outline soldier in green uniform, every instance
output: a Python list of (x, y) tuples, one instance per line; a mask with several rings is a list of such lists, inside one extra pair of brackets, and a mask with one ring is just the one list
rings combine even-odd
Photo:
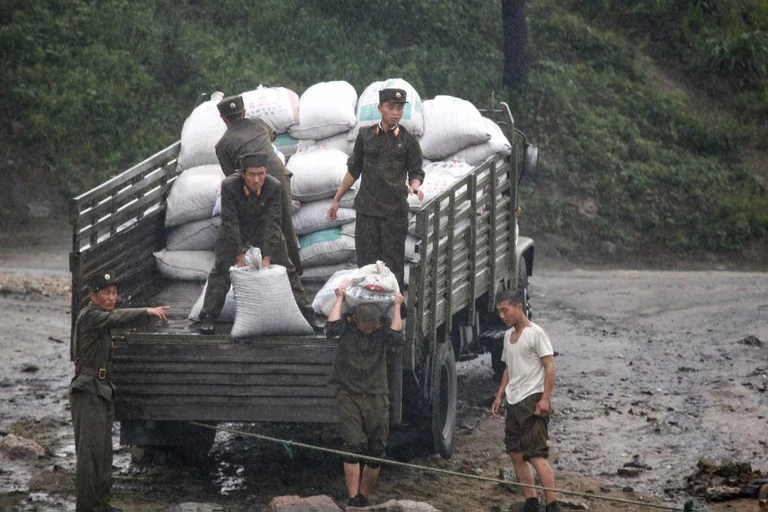
[[(341, 316), (345, 290), (343, 285), (335, 289), (336, 301), (328, 317), (325, 331), (328, 338), (339, 337), (339, 344), (329, 383), (337, 386), (336, 402), (344, 451), (355, 454), (381, 458), (385, 456), (386, 444), (389, 433), (389, 406), (388, 359), (394, 356), (403, 339), (402, 330), (401, 308), (404, 299), (402, 294), (395, 291), (393, 313), (391, 321), (382, 317), (381, 311), (376, 304), (366, 303), (357, 306), (353, 315)], [(344, 457), (345, 482), (349, 495), (348, 506), (365, 506), (381, 469), (379, 463), (365, 462), (361, 471), (361, 461), (355, 457)]]
[(110, 380), (112, 347), (111, 328), (147, 323), (151, 317), (166, 321), (167, 306), (115, 310), (117, 295), (117, 281), (114, 272), (106, 271), (90, 276), (87, 280), (90, 302), (78, 315), (72, 338), (70, 355), (75, 364), (75, 376), (71, 382), (69, 398), (75, 435), (76, 457), (76, 512), (99, 512), (116, 510), (109, 505), (112, 465), (112, 426), (114, 419), (114, 386)]
[(241, 170), (225, 178), (221, 185), (221, 220), (215, 245), (216, 262), (209, 275), (203, 306), (200, 315), (200, 332), (211, 335), (214, 331), (214, 321), (220, 314), (231, 284), (229, 270), (232, 265), (245, 266), (244, 257), (248, 247), (258, 247), (262, 254), (262, 268), (274, 263), (286, 267), (295, 300), (304, 317), (316, 328), (314, 313), (305, 296), (304, 290), (294, 266), (288, 255), (285, 238), (281, 228), (281, 184), (277, 179), (267, 174), (268, 155), (262, 153), (243, 155), (239, 164)]
[(354, 204), (356, 215), (355, 242), (358, 267), (381, 260), (392, 270), (402, 290), (404, 282), (404, 256), (408, 222), (408, 209), (407, 194), (412, 193), (423, 199), (423, 193), (420, 189), (425, 175), (422, 169), (422, 155), (418, 139), (399, 124), (406, 101), (406, 90), (390, 88), (379, 91), (379, 109), (382, 121), (377, 125), (361, 129), (347, 163), (348, 171), (336, 193), (328, 213), (329, 220), (335, 220), (340, 200), (358, 178), (363, 177)]
[(271, 126), (259, 118), (245, 118), (244, 102), (241, 96), (232, 96), (222, 99), (217, 105), (221, 117), (227, 126), (227, 130), (215, 146), (216, 154), (225, 177), (233, 174), (238, 167), (241, 157), (247, 154), (267, 154), (267, 174), (280, 180), (282, 196), (281, 226), (285, 237), (288, 254), (298, 274), (302, 274), (300, 261), (298, 241), (292, 221), (291, 173), (275, 153), (272, 143), (275, 138), (275, 133)]

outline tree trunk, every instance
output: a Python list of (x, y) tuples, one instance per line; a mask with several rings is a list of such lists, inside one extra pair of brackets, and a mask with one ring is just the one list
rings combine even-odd
[(519, 89), (525, 84), (527, 78), (528, 56), (528, 37), (527, 22), (525, 14), (525, 0), (502, 0), (502, 13), (504, 44), (504, 63), (502, 81), (503, 85), (512, 90)]

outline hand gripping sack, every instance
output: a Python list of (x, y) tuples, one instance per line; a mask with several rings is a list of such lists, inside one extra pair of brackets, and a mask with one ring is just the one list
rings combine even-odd
[(283, 335), (313, 335), (313, 329), (301, 313), (295, 301), (285, 267), (276, 264), (264, 269), (256, 269), (252, 267), (230, 267), (230, 276), (235, 296), (236, 312), (231, 334), (232, 338), (240, 338), (254, 336)]

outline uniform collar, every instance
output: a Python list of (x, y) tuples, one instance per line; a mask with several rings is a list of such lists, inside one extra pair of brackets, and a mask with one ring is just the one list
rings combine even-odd
[(381, 122), (379, 122), (376, 131), (377, 135), (380, 135), (381, 133), (385, 133), (389, 132), (393, 134), (394, 138), (398, 136), (400, 132), (400, 126), (399, 124), (395, 126), (391, 129), (389, 130), (385, 130), (381, 124)]

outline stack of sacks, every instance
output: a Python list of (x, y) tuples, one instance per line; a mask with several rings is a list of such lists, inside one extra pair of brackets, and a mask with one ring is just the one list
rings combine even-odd
[(184, 170), (173, 183), (167, 201), (165, 222), (167, 230), (167, 238), (166, 249), (154, 253), (158, 270), (166, 278), (176, 280), (205, 280), (215, 261), (214, 247), (219, 223), (219, 218), (212, 218), (211, 213), (224, 176), (218, 163), (206, 165), (201, 165)]
[(315, 148), (297, 153), (288, 160), (287, 168), (293, 173), (292, 184), (292, 196), (302, 204), (293, 215), (294, 230), (299, 237), (301, 263), (304, 271), (302, 279), (323, 281), (340, 268), (348, 268), (355, 257), (353, 224), (355, 220), (355, 212), (351, 207), (354, 200), (356, 189), (351, 189), (343, 198), (335, 221), (328, 221), (327, 214), (333, 198), (347, 171), (347, 155), (338, 149)]

